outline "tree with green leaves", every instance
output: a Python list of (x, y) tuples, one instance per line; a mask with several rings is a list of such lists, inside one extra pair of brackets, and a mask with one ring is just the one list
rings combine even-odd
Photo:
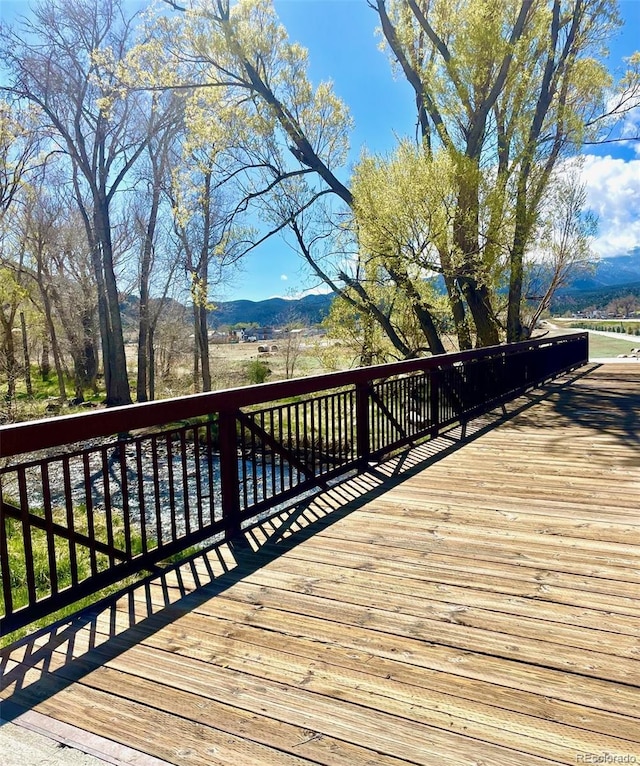
[[(394, 61), (412, 86), (416, 102), (421, 148), (429, 156), (443, 149), (455, 166), (457, 199), (450, 249), (440, 254), (443, 268), (453, 281), (447, 284), (451, 298), (458, 289), (472, 318), (480, 344), (498, 343), (504, 323), (508, 341), (520, 340), (526, 333), (522, 316), (526, 253), (533, 243), (540, 214), (560, 161), (576, 153), (585, 140), (597, 140), (599, 127), (621, 117), (634, 102), (628, 93), (638, 86), (631, 73), (622, 83), (619, 98), (605, 105), (613, 84), (601, 60), (608, 40), (619, 24), (615, 2), (596, 0), (509, 0), (500, 3), (489, 0), (389, 0), (369, 2), (380, 18), (383, 33)], [(506, 323), (496, 309), (496, 288), (506, 283), (509, 293)]]

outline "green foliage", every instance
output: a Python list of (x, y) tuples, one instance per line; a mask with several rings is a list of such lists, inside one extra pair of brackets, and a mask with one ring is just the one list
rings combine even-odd
[(442, 151), (430, 156), (407, 141), (403, 141), (388, 158), (363, 156), (354, 174), (352, 188), (354, 196), (354, 211), (362, 258), (374, 257), (383, 269), (388, 265), (397, 266), (399, 261), (419, 278), (431, 270), (441, 271), (439, 252), (448, 250), (453, 208), (455, 201), (454, 167), (449, 157)]
[[(28, 604), (27, 573), (22, 522), (7, 517), (4, 521), (6, 533), (11, 587), (14, 610)], [(31, 543), (36, 594), (39, 599), (51, 594), (51, 570), (49, 564), (48, 543), (46, 533), (42, 530), (31, 528)], [(74, 612), (95, 602), (109, 593), (114, 592), (137, 580), (140, 576), (128, 578), (107, 589), (102, 590), (33, 624), (22, 630), (2, 637), (0, 646), (7, 645), (25, 633)], [(57, 537), (55, 544), (56, 573), (59, 591), (72, 584), (71, 556), (68, 541)], [(82, 581), (91, 575), (91, 562), (89, 550), (79, 544), (76, 548), (78, 580)], [(126, 545), (123, 519), (114, 514), (112, 520), (114, 546), (123, 549)], [(94, 512), (93, 520), (95, 537), (100, 540), (107, 541), (106, 515)], [(84, 534), (88, 533), (87, 513), (85, 507), (76, 507), (74, 514), (75, 531)], [(132, 529), (131, 536), (131, 545), (133, 556), (142, 551), (142, 537)], [(66, 526), (66, 510), (54, 509), (53, 516), (54, 522)], [(109, 562), (105, 555), (98, 553), (96, 557), (98, 571), (106, 568)], [(0, 591), (0, 612), (4, 613), (5, 607), (3, 595)], [(43, 511), (33, 511), (39, 515), (43, 515)]]
[(259, 359), (253, 359), (245, 364), (245, 373), (250, 384), (261, 384), (265, 382), (271, 374), (272, 372), (268, 365), (263, 361)]
[[(351, 364), (360, 366), (395, 361), (401, 357), (380, 324), (372, 320), (368, 313), (359, 311), (349, 301), (342, 297), (337, 297), (332, 304), (329, 314), (322, 324), (327, 330), (329, 338), (339, 341), (341, 347), (350, 359)], [(387, 282), (378, 284), (375, 288), (369, 287), (370, 294), (375, 296), (377, 307), (386, 314), (393, 317), (394, 327), (409, 347), (418, 350), (424, 350), (424, 335), (416, 322), (412, 304), (405, 294)], [(452, 330), (452, 323), (450, 309), (446, 296), (437, 293), (429, 281), (416, 279), (414, 287), (423, 302), (429, 306), (439, 332), (444, 334)]]

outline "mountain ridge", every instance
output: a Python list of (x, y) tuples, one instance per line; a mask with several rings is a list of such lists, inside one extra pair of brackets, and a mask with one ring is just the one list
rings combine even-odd
[[(275, 297), (259, 301), (244, 299), (214, 302), (215, 308), (209, 312), (208, 323), (211, 329), (238, 325), (281, 326), (289, 324), (317, 325), (328, 315), (335, 293), (305, 295), (300, 299)], [(640, 293), (640, 248), (636, 248), (627, 254), (601, 259), (591, 271), (583, 269), (555, 294), (552, 304), (552, 310), (559, 311), (592, 305), (598, 308), (627, 292)], [(137, 296), (129, 296), (121, 303), (131, 326), (135, 326), (138, 300)], [(444, 291), (444, 285), (436, 279), (435, 288)], [(184, 312), (187, 307), (176, 303)]]

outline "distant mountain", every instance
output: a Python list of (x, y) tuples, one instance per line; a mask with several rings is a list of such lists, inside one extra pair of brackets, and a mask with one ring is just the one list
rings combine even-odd
[(295, 322), (301, 322), (307, 324), (318, 324), (328, 313), (334, 297), (332, 293), (321, 295), (308, 295), (298, 299), (273, 298), (261, 301), (241, 300), (215, 303), (215, 309), (209, 313), (209, 325), (214, 328), (224, 325), (251, 324), (257, 324), (261, 326), (277, 326)]
[[(636, 248), (625, 255), (602, 259), (592, 272), (583, 271), (575, 276), (557, 293), (552, 305), (553, 311), (576, 310), (589, 306), (603, 306), (613, 299), (628, 293), (636, 295), (640, 292), (640, 248)], [(300, 299), (273, 298), (261, 301), (240, 300), (215, 303), (216, 308), (209, 313), (209, 326), (214, 329), (224, 325), (239, 325), (280, 326), (294, 322), (315, 325), (327, 316), (335, 296), (331, 294), (308, 295)], [(139, 298), (130, 295), (122, 298), (121, 306), (126, 326), (133, 328), (137, 325), (137, 319)], [(166, 303), (167, 310), (190, 321), (190, 314), (185, 306), (169, 299)], [(445, 292), (445, 287), (440, 277), (433, 282), (435, 288)]]
[(590, 291), (591, 292), (605, 288), (621, 286), (640, 282), (640, 248), (636, 248), (627, 254), (603, 259), (599, 261), (592, 273), (581, 272), (562, 288), (561, 293), (569, 293)]
[(640, 299), (640, 282), (604, 287), (594, 290), (575, 290), (568, 292), (558, 292), (552, 300), (551, 309), (554, 314), (562, 314), (568, 311), (575, 312), (591, 309), (603, 310), (611, 302), (629, 295), (633, 295)]
[(630, 294), (640, 297), (640, 248), (636, 248), (627, 254), (603, 259), (598, 263), (592, 272), (583, 272), (577, 275), (558, 291), (553, 298), (551, 308), (554, 313), (563, 313), (567, 311), (580, 311), (591, 308), (603, 309), (612, 301)]

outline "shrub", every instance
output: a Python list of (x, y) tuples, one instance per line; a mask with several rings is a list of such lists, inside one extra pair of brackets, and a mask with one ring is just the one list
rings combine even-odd
[(258, 359), (255, 359), (250, 361), (246, 364), (245, 369), (248, 381), (252, 384), (263, 384), (271, 374), (272, 371), (266, 363)]

